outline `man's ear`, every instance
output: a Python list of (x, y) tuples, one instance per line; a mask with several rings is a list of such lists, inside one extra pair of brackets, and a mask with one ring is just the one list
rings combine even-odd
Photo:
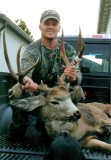
[(59, 33), (61, 29), (61, 26), (59, 26)]

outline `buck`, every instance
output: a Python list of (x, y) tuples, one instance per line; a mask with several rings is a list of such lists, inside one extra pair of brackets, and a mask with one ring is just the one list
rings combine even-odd
[[(56, 86), (52, 88), (50, 88), (41, 81), (41, 83), (39, 86), (39, 90), (40, 90), (47, 94), (41, 94), (38, 96), (30, 97), (17, 100), (13, 101), (10, 102), (13, 107), (17, 107), (27, 112), (30, 112), (38, 108), (40, 109), (41, 118), (44, 125), (48, 134), (52, 139), (56, 137), (61, 131), (68, 131), (71, 135), (71, 136), (76, 138), (78, 140), (82, 147), (89, 148), (97, 148), (105, 150), (111, 151), (111, 144), (109, 144), (99, 139), (111, 133), (111, 105), (109, 104), (93, 103), (79, 103), (76, 107), (74, 103), (75, 98), (73, 90), (70, 93), (69, 87), (65, 84), (64, 80), (65, 76), (66, 75), (62, 74)], [(18, 50), (17, 59), (18, 72), (19, 76), (16, 75), (11, 67), (10, 62), (8, 58), (7, 53), (5, 37), (5, 33), (4, 32), (3, 37), (4, 52), (9, 69), (13, 76), (21, 83), (23, 83), (23, 77), (27, 74), (29, 70), (33, 68), (37, 63), (35, 64), (25, 72), (21, 71), (20, 66), (20, 49)], [(62, 36), (61, 51), (61, 55), (67, 67), (68, 64), (69, 66), (69, 62), (64, 51), (63, 42), (63, 34)], [(82, 56), (84, 47), (83, 42), (80, 40), (83, 43), (80, 43), (79, 48), (79, 52), (78, 57), (80, 58)], [(76, 62), (74, 63), (78, 63), (78, 59), (74, 61)], [(19, 81), (19, 77), (21, 79), (22, 76), (22, 80)]]

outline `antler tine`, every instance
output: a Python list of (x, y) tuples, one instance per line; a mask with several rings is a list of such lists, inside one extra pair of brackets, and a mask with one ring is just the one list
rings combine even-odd
[(38, 64), (39, 58), (38, 58), (36, 62), (26, 70), (25, 71), (21, 70), (20, 61), (20, 52), (23, 44), (22, 43), (18, 50), (17, 55), (17, 67), (19, 76), (23, 76), (22, 77), (26, 76), (29, 72), (31, 70)]
[(78, 56), (80, 59), (83, 55), (83, 53), (85, 45), (83, 39), (82, 41), (82, 36), (80, 27), (79, 26), (79, 30), (78, 43)]
[(11, 65), (8, 55), (6, 43), (5, 32), (4, 30), (3, 35), (3, 42), (4, 54), (7, 65), (8, 68), (12, 76), (18, 81), (18, 77), (14, 71)]
[(70, 63), (67, 57), (64, 46), (64, 33), (62, 28), (62, 30), (61, 42), (60, 47), (60, 54), (66, 66), (69, 66), (70, 64)]
[[(62, 28), (61, 42), (60, 47), (60, 54), (66, 66), (66, 67), (70, 65), (70, 63), (67, 57), (64, 46), (64, 33)], [(63, 73), (58, 80), (58, 84), (60, 84), (64, 85), (65, 75), (64, 73)]]
[(38, 85), (38, 89), (42, 91), (43, 91), (49, 92), (53, 89), (48, 87), (48, 86), (44, 84), (42, 80), (41, 79), (41, 83), (42, 84)]

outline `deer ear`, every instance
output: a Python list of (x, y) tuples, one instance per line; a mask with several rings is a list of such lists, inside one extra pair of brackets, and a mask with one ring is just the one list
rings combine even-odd
[(32, 111), (37, 108), (40, 107), (44, 106), (46, 102), (46, 98), (45, 100), (44, 96), (40, 95), (41, 96), (37, 96), (25, 98), (18, 100), (17, 100), (10, 102), (10, 103), (13, 108), (17, 108), (28, 112)]
[(81, 101), (85, 100), (85, 96), (83, 90), (80, 86), (75, 86), (75, 88), (74, 86), (72, 90), (71, 88), (70, 95), (71, 93), (71, 98), (73, 102), (75, 105)]

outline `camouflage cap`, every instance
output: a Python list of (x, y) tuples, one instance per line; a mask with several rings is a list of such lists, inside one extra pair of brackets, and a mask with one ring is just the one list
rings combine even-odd
[(47, 20), (53, 18), (51, 19), (56, 19), (59, 23), (60, 21), (60, 17), (58, 13), (54, 10), (47, 10), (43, 12), (40, 19), (40, 22), (45, 22)]

